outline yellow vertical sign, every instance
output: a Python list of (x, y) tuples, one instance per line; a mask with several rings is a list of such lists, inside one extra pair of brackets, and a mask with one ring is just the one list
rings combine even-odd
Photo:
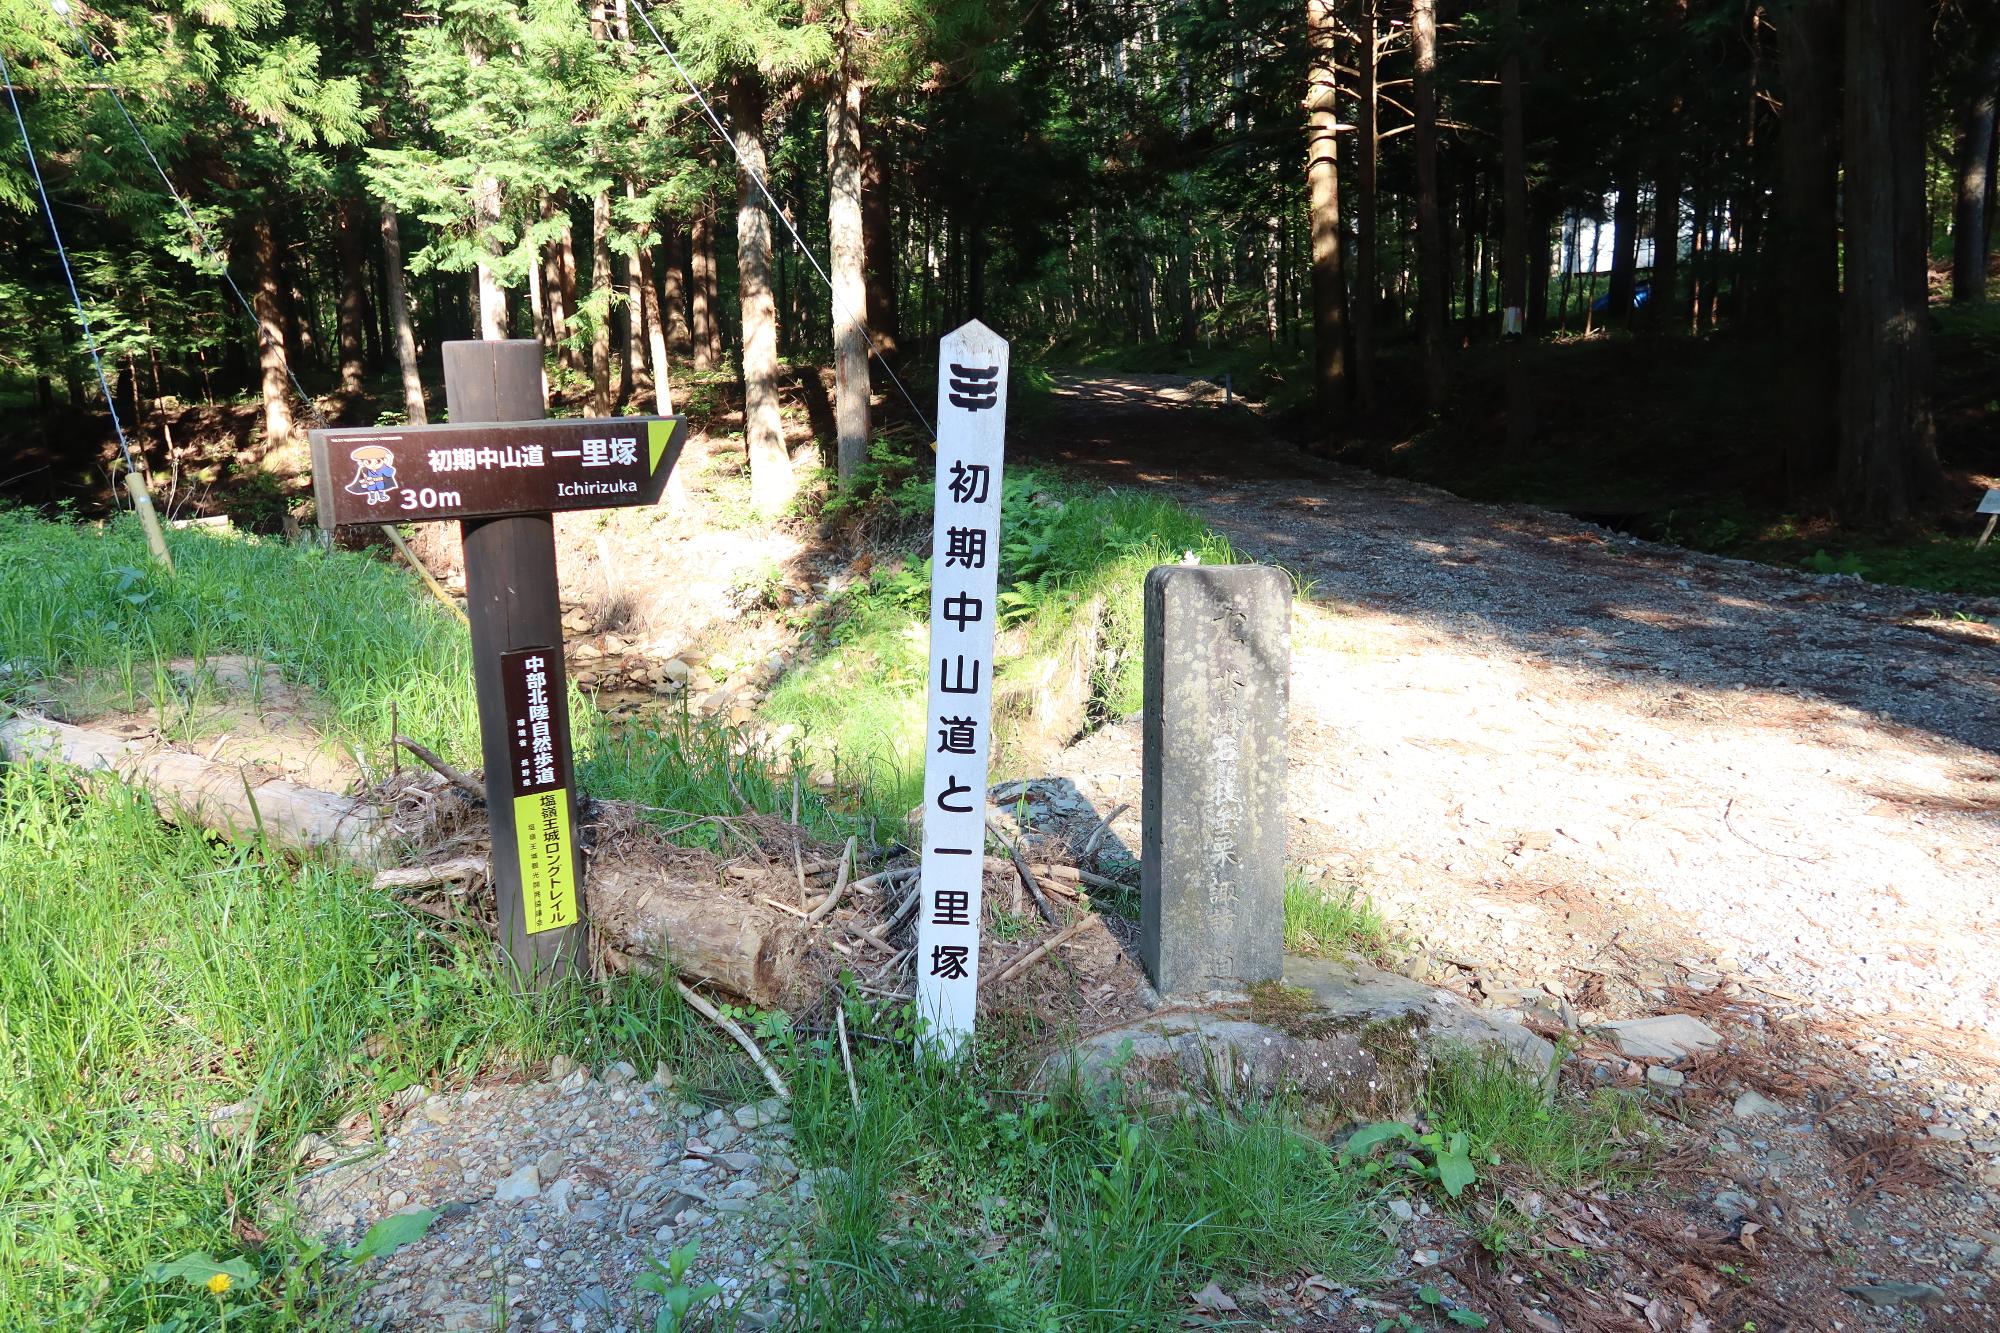
[(531, 935), (575, 924), (578, 918), (567, 788), (558, 788), (514, 798), (514, 822), (522, 880), (527, 933)]

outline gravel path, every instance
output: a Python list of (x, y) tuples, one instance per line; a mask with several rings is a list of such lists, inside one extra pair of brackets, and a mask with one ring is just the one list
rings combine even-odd
[[(1807, 1035), (1812, 1064), (1841, 1071), (1842, 1097), (1868, 1097), (1879, 1120), (1922, 1141), (1942, 1187), (1904, 1222), (2000, 1241), (2000, 1048), (1991, 1037), (2000, 1016), (2000, 633), (1953, 610), (1993, 615), (1994, 606), (1696, 554), (1625, 537), (1541, 509), (1471, 503), (1439, 490), (1325, 464), (1274, 442), (1257, 417), (1169, 377), (1134, 376), (1064, 384), (1062, 427), (1037, 451), (1113, 483), (1159, 485), (1196, 510), (1249, 556), (1288, 565), (1311, 591), (1297, 604), (1292, 675), (1292, 861), (1363, 888), (1425, 951), (1413, 970), (1480, 995), (1518, 988), (1556, 993), (1592, 1019), (1684, 1008), (1691, 992), (1756, 1002), (1755, 1023), (1788, 1024)], [(1099, 810), (1138, 799), (1138, 725), (1126, 721), (1074, 746), (1062, 768)]]

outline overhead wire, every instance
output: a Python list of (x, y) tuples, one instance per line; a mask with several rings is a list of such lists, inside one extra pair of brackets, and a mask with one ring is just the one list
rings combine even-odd
[(906, 404), (931, 436), (935, 437), (935, 428), (888, 361), (877, 350), (874, 336), (864, 318), (845, 306), (831, 279), (772, 192), (762, 173), (753, 169), (718, 113), (654, 24), (643, 0), (630, 0), (631, 6), (682, 79), (725, 145), (729, 148), (744, 176), (754, 184), (772, 211), (790, 234), (797, 248), (820, 279), (840, 316), (850, 321), (868, 334), (869, 355), (880, 364)]
[[(67, 0), (50, 0), (51, 7), (67, 22), (79, 47), (103, 77), (103, 91), (108, 92), (135, 140), (185, 219), (201, 253), (216, 263), (216, 272), (251, 322), (261, 346), (271, 346), (273, 341), (250, 301), (228, 271), (227, 256), (216, 249), (186, 199), (174, 184), (111, 78), (111, 71), (77, 21)], [(314, 399), (305, 389), (286, 359), (285, 372), (294, 392), (317, 427), (324, 429), (327, 424)]]
[(99, 346), (80, 295), (69, 258), (19, 103), (15, 82), (4, 49), (0, 49), (0, 81), (4, 81), (10, 105), (31, 174), (100, 386), (128, 473), (137, 472), (134, 456), (118, 413), (115, 398), (104, 369)]
[[(228, 271), (227, 256), (217, 252), (187, 201), (173, 182), (111, 80), (110, 71), (76, 21), (66, 0), (49, 0), (52, 6), (67, 22), (80, 48), (104, 77), (104, 91), (109, 92), (127, 126), (186, 221), (201, 252), (216, 263), (216, 271), (251, 322), (262, 347), (275, 345), (253, 306)], [(469, 623), (466, 611), (453, 600), (392, 524), (380, 524), (382, 531), (435, 597), (463, 622)], [(315, 399), (307, 392), (286, 358), (283, 363), (288, 382), (317, 429), (325, 429), (329, 426)]]

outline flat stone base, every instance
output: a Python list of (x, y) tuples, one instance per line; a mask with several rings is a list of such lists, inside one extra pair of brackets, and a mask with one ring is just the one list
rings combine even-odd
[(1455, 1047), (1498, 1051), (1538, 1077), (1547, 1075), (1554, 1060), (1554, 1047), (1506, 1014), (1472, 1008), (1455, 995), (1361, 963), (1286, 957), (1282, 983), (1262, 985), (1243, 995), (1211, 997), (1201, 1004), (1175, 1007), (1092, 1036), (1077, 1047), (1076, 1060), (1085, 1077), (1112, 1079), (1168, 1100), (1190, 1098), (1237, 1104), (1286, 1095), (1345, 1117), (1382, 1118), (1407, 1113), (1416, 1103), (1425, 1072), (1444, 1050)]

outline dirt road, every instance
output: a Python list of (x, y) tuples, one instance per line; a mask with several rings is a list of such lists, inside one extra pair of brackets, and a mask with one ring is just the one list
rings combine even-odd
[[(1257, 417), (1163, 376), (1065, 383), (1060, 418), (1038, 451), (1116, 485), (1158, 485), (1198, 511), (1248, 556), (1289, 566), (1311, 590), (1298, 606), (1292, 675), (1292, 861), (1360, 886), (1426, 949), (1416, 968), (1474, 993), (1540, 987), (1591, 1018), (1711, 1007), (1745, 1036), (1782, 1035), (1799, 1113), (1821, 1129), (1777, 1154), (1728, 1136), (1782, 1213), (1828, 1229), (1816, 1244), (1851, 1248), (1856, 1281), (1871, 1255), (1864, 1230), (1913, 1226), (1929, 1243), (1991, 1234), (2000, 1186), (2000, 1049), (1990, 1040), (2000, 1008), (2000, 633), (1952, 616), (1955, 599), (1715, 558), (1629, 539), (1543, 510), (1467, 502), (1440, 491), (1322, 464), (1274, 440)], [(1918, 1145), (1937, 1186), (1882, 1214), (1842, 1214), (1840, 1106), (1868, 1108), (1865, 1119)], [(1101, 809), (1137, 798), (1137, 724), (1126, 722), (1074, 747), (1067, 772)], [(1962, 1308), (1938, 1327), (1993, 1327)], [(1939, 1249), (1919, 1263), (1951, 1269), (1953, 1254)], [(1899, 1242), (1889, 1259), (1918, 1260)]]

